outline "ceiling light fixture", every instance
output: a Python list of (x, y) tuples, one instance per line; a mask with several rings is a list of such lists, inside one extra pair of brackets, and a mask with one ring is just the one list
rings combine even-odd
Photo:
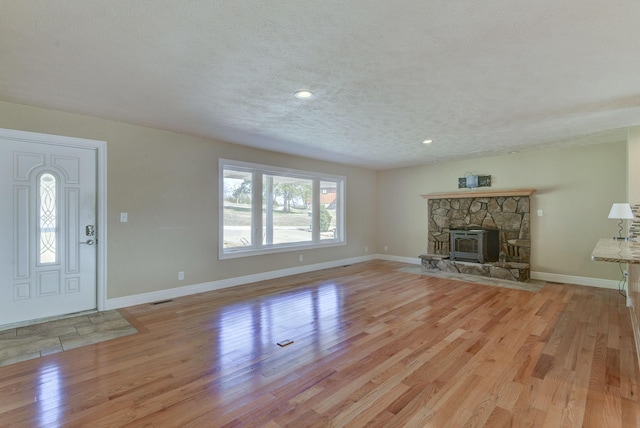
[(299, 91), (298, 91), (294, 94), (296, 98), (303, 99), (308, 99), (313, 97), (313, 93), (309, 91), (303, 90)]
[(423, 144), (430, 144), (434, 141), (430, 139), (427, 139), (423, 141)]

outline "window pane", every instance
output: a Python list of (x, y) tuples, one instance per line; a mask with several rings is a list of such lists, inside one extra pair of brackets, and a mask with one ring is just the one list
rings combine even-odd
[(56, 179), (52, 174), (47, 173), (40, 175), (39, 188), (39, 264), (51, 264), (56, 263), (57, 259), (56, 255), (57, 237), (58, 233), (57, 229), (56, 200)]
[(339, 217), (340, 211), (339, 206), (340, 200), (338, 183), (335, 181), (320, 181), (320, 240), (333, 240), (339, 238), (338, 229), (338, 225), (341, 223)]
[(223, 259), (286, 251), (303, 248), (315, 248), (345, 244), (344, 208), (344, 177), (287, 169), (231, 160), (219, 159), (220, 180), (219, 184), (220, 224), (219, 259)]
[(229, 169), (224, 169), (223, 182), (224, 193), (223, 198), (223, 247), (227, 248), (248, 247), (252, 246), (251, 229), (252, 231), (252, 173), (245, 171)]
[(312, 180), (276, 175), (263, 175), (263, 205), (262, 209), (263, 221), (263, 244), (267, 245), (300, 242), (308, 242), (312, 241), (311, 223), (312, 219), (310, 210), (312, 197)]

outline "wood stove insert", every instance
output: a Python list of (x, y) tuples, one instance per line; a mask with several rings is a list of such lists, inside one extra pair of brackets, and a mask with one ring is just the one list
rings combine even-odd
[(450, 260), (468, 261), (482, 263), (493, 262), (498, 261), (499, 255), (499, 230), (450, 230)]

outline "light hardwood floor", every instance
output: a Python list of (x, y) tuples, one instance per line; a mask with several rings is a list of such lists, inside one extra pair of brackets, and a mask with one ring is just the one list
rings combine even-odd
[[(374, 261), (181, 298), (164, 304), (134, 306), (120, 311), (141, 333), (0, 368), (0, 426), (76, 426), (285, 427), (366, 426), (459, 427), (466, 426), (631, 427), (640, 426), (639, 375), (629, 315), (622, 296), (612, 290), (548, 283), (538, 293), (474, 284), (399, 272), (400, 262)], [(294, 343), (281, 348), (276, 342), (291, 339)]]

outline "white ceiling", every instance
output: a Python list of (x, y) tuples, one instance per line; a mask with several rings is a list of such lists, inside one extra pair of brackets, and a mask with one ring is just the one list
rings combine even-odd
[[(60, 110), (213, 138), (265, 149), (379, 169), (528, 150), (566, 144), (583, 144), (625, 140), (627, 126), (640, 124), (640, 0), (525, 1), (483, 0), (339, 0), (182, 0), (6, 0), (0, 6), (0, 100)], [(315, 92), (313, 100), (297, 100), (292, 94), (301, 88)], [(426, 137), (435, 140), (430, 146), (421, 144)]]

